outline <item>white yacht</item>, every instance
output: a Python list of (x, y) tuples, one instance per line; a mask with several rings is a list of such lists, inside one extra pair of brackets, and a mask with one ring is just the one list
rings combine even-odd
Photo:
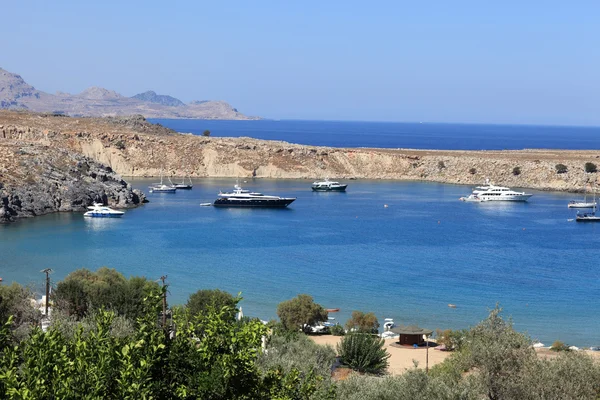
[(587, 182), (584, 188), (584, 196), (583, 201), (573, 200), (568, 203), (568, 208), (584, 208), (582, 209), (590, 208), (595, 209), (597, 206), (597, 204), (595, 196), (595, 190), (594, 192), (594, 196), (593, 201), (588, 201), (587, 198)]
[(220, 192), (217, 199), (214, 201), (213, 206), (218, 207), (243, 207), (266, 208), (282, 208), (286, 207), (297, 199), (295, 198), (287, 198), (276, 196), (264, 195), (264, 194), (243, 189), (237, 183), (234, 187), (233, 192), (224, 193)]
[(312, 191), (331, 191), (344, 192), (348, 185), (346, 184), (341, 184), (335, 181), (331, 181), (327, 178), (323, 181), (319, 181), (313, 182), (312, 187)]
[(105, 206), (101, 203), (94, 203), (93, 206), (88, 206), (88, 211), (84, 213), (84, 217), (105, 218), (114, 218), (121, 217), (125, 212), (114, 210), (109, 207)]
[(471, 195), (465, 197), (461, 197), (460, 200), (470, 202), (500, 201), (506, 201), (525, 202), (533, 195), (522, 192), (516, 192), (507, 187), (497, 186), (490, 184), (483, 186), (479, 186), (474, 189)]

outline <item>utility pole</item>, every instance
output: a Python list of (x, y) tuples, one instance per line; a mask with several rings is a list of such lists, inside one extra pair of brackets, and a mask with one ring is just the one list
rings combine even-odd
[(428, 338), (429, 338), (427, 334), (426, 336), (426, 374), (428, 374), (428, 353), (429, 345), (428, 347), (429, 342)]
[(48, 314), (49, 296), (50, 284), (50, 279), (49, 275), (52, 271), (53, 272), (51, 268), (47, 268), (41, 271), (41, 272), (46, 274), (46, 285), (45, 290), (46, 294), (45, 303), (45, 315), (47, 318)]
[(167, 275), (164, 275), (160, 277), (161, 282), (162, 280), (163, 293), (163, 297), (162, 301), (163, 305), (162, 320), (162, 325), (163, 329), (166, 329), (166, 311), (167, 301), (166, 294), (167, 292), (165, 286), (166, 286), (165, 281), (167, 279)]

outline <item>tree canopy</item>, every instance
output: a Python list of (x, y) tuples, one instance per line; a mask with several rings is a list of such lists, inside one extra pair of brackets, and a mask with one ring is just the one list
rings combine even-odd
[(353, 331), (365, 333), (377, 333), (380, 325), (377, 318), (375, 314), (371, 312), (366, 313), (359, 311), (353, 311), (350, 319), (346, 323), (346, 327), (349, 331)]
[(224, 307), (231, 311), (230, 314), (230, 318), (235, 319), (236, 307), (239, 300), (227, 292), (216, 289), (202, 289), (190, 295), (186, 306), (192, 316), (208, 312), (210, 310), (220, 310)]
[(308, 331), (308, 327), (327, 320), (328, 314), (326, 310), (320, 305), (314, 302), (312, 296), (305, 294), (301, 294), (294, 298), (283, 302), (278, 305), (277, 314), (285, 328), (289, 330), (299, 330)]

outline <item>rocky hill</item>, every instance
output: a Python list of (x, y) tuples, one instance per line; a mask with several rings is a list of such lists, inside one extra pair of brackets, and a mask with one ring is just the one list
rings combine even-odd
[(116, 116), (140, 114), (148, 118), (184, 118), (240, 120), (255, 119), (259, 118), (245, 116), (230, 105), (223, 101), (216, 101), (194, 102), (186, 104), (170, 96), (160, 95), (150, 91), (131, 97), (126, 97), (114, 91), (96, 87), (89, 88), (78, 94), (73, 95), (62, 92), (53, 95), (36, 89), (30, 85), (19, 75), (12, 73), (0, 68), (0, 109), (26, 110), (37, 112), (48, 112), (64, 114), (72, 116)]
[[(105, 165), (122, 175), (139, 177), (158, 176), (162, 168), (171, 176), (214, 177), (301, 178), (310, 179), (327, 177), (339, 179), (389, 179), (430, 181), (473, 185), (482, 183), (487, 178), (497, 184), (546, 190), (581, 191), (586, 182), (598, 181), (598, 173), (585, 174), (584, 166), (587, 161), (600, 165), (600, 151), (525, 150), (521, 151), (441, 151), (398, 149), (361, 149), (307, 146), (275, 141), (267, 141), (248, 138), (228, 138), (202, 137), (176, 133), (171, 130), (146, 122), (142, 117), (126, 118), (71, 118), (5, 111), (0, 111), (0, 140), (18, 140), (79, 153)], [(565, 164), (567, 173), (557, 173), (556, 164)], [(519, 174), (514, 173), (515, 166), (519, 168)]]
[(177, 107), (186, 105), (182, 101), (171, 96), (165, 95), (159, 95), (153, 91), (148, 91), (136, 95), (132, 97), (142, 101), (148, 102), (155, 103), (167, 106)]

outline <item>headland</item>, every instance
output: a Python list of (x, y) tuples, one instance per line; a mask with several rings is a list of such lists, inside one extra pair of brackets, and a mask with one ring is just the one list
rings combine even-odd
[[(110, 205), (121, 206), (138, 203), (141, 196), (126, 195), (106, 191), (107, 182), (115, 180), (123, 190), (130, 190), (120, 176), (145, 177), (158, 176), (162, 173), (167, 176), (303, 179), (329, 178), (336, 179), (380, 179), (422, 181), (475, 185), (489, 179), (494, 183), (508, 186), (553, 191), (582, 191), (585, 184), (598, 183), (598, 173), (585, 173), (584, 164), (600, 162), (600, 150), (538, 150), (464, 151), (320, 147), (246, 138), (220, 138), (182, 134), (156, 124), (148, 123), (143, 116), (121, 117), (69, 117), (50, 114), (0, 110), (0, 146), (2, 157), (0, 167), (1, 196), (5, 211), (11, 195), (26, 190), (34, 203), (38, 193), (47, 193), (50, 180), (39, 163), (43, 160), (48, 170), (66, 168), (76, 181), (82, 181), (74, 165), (84, 162), (106, 173), (86, 172), (84, 176), (102, 184)], [(65, 200), (63, 194), (57, 194), (54, 206), (42, 208), (49, 211), (75, 211), (81, 202)], [(13, 217), (32, 214), (11, 208)], [(556, 170), (559, 163), (567, 170)], [(70, 193), (68, 189), (56, 193)]]

